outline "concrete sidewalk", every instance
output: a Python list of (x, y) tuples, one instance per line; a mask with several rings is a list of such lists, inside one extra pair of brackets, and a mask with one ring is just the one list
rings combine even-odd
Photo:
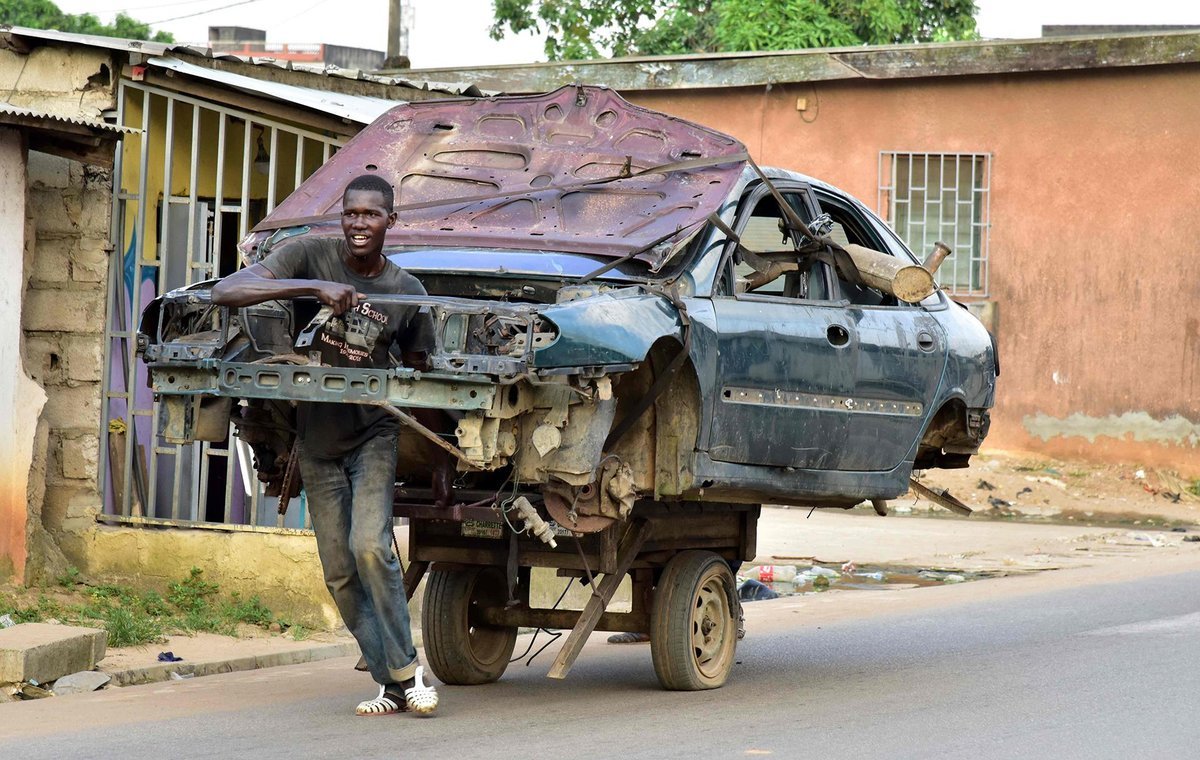
[[(113, 686), (126, 686), (254, 669), (307, 663), (359, 654), (356, 642), (348, 635), (321, 634), (313, 640), (297, 641), (283, 635), (266, 637), (238, 638), (213, 634), (197, 634), (193, 636), (171, 636), (165, 643), (108, 650), (108, 655), (98, 664), (98, 670), (111, 676)], [(157, 655), (162, 652), (170, 652), (183, 659), (173, 662), (160, 662)]]

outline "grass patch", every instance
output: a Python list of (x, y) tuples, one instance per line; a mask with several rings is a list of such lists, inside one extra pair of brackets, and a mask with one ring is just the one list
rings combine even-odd
[[(116, 584), (102, 584), (88, 587), (80, 593), (72, 593), (68, 602), (41, 593), (35, 603), (25, 603), (6, 595), (0, 595), (0, 615), (10, 615), (15, 623), (38, 622), (53, 619), (70, 624), (101, 627), (108, 631), (108, 646), (119, 647), (159, 642), (172, 633), (208, 632), (234, 636), (240, 623), (266, 628), (278, 620), (256, 595), (245, 599), (235, 592), (224, 598), (217, 583), (206, 580), (201, 569), (193, 567), (187, 576), (168, 585), (165, 595), (157, 590), (140, 590)], [(84, 582), (77, 570), (73, 568), (55, 581), (63, 589), (79, 587)]]
[(238, 593), (234, 592), (224, 608), (224, 616), (239, 623), (255, 625), (266, 628), (275, 620), (271, 610), (261, 603), (257, 596), (246, 599), (242, 599)]
[(1195, 496), (1200, 496), (1200, 478), (1192, 481), (1190, 485), (1187, 487), (1187, 491), (1191, 494)]
[(56, 579), (56, 583), (63, 588), (72, 588), (82, 580), (80, 571), (75, 567), (71, 565), (64, 574), (60, 576)]

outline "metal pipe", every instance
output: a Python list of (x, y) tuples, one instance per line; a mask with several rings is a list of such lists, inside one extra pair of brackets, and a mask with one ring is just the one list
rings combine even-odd
[(939, 268), (945, 260), (952, 252), (950, 248), (944, 243), (940, 241), (936, 241), (933, 249), (923, 264), (924, 268), (932, 274), (936, 273)]
[(480, 466), (471, 461), (461, 449), (445, 441), (433, 431), (423, 425), (410, 415), (386, 403), (370, 404), (376, 406), (395, 417), (403, 424), (423, 436), (460, 460), (464, 465), (473, 470), (482, 470)]

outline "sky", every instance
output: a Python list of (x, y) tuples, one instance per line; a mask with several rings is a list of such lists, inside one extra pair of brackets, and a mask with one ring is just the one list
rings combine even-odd
[[(62, 10), (72, 13), (90, 12), (109, 22), (118, 10), (173, 34), (178, 42), (206, 44), (208, 25), (233, 25), (267, 30), (268, 43), (325, 43), (386, 50), (388, 0), (170, 0), (156, 4), (145, 0), (54, 0)], [(499, 42), (489, 39), (488, 30), (492, 17), (492, 0), (407, 0), (412, 14), (409, 55), (414, 68), (477, 66), (545, 60), (541, 38), (530, 33), (509, 37)], [(977, 26), (985, 38), (1038, 37), (1043, 24), (1200, 24), (1200, 3), (1191, 0), (978, 0)]]

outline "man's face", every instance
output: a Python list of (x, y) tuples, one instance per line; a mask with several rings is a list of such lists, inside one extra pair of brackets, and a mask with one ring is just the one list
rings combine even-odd
[(366, 257), (382, 252), (386, 230), (395, 224), (396, 215), (385, 207), (383, 195), (376, 190), (348, 190), (344, 195), (341, 222), (350, 255), (354, 257)]

